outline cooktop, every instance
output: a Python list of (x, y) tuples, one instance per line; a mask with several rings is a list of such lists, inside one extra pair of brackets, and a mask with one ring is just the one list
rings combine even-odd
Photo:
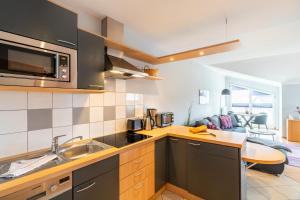
[(123, 132), (119, 133), (96, 138), (94, 140), (110, 145), (118, 148), (123, 147), (142, 140), (152, 137), (152, 136), (145, 135), (132, 132), (128, 131), (129, 132)]

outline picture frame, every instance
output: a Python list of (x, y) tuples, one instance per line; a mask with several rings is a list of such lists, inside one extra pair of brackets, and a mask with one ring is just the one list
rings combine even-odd
[(200, 105), (204, 105), (209, 104), (210, 100), (210, 95), (209, 90), (205, 90), (201, 89), (199, 91), (199, 103)]

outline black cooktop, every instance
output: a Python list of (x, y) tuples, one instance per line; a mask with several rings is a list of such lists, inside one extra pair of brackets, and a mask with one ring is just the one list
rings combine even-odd
[(109, 135), (97, 138), (94, 139), (94, 140), (110, 145), (118, 148), (123, 147), (130, 144), (146, 139), (152, 137), (152, 136), (145, 135), (132, 132), (128, 131), (129, 132), (125, 132)]

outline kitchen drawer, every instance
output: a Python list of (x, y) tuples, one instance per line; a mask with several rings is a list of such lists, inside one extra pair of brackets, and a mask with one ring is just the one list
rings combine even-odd
[(154, 174), (154, 163), (150, 163), (152, 164), (146, 166), (140, 170), (132, 174), (125, 178), (120, 181), (120, 193), (122, 193), (126, 191), (132, 187), (132, 186), (137, 184), (138, 183), (142, 181), (148, 177)]
[(127, 163), (120, 166), (120, 180), (121, 180), (126, 177), (143, 168), (147, 165), (153, 163), (154, 163), (154, 153), (153, 151), (151, 152), (146, 154), (141, 157), (131, 161)]
[(120, 154), (120, 165), (122, 165), (135, 159), (139, 158), (147, 153), (155, 151), (154, 150), (154, 142), (152, 142), (150, 143), (137, 148), (135, 148)]
[(89, 180), (93, 178), (108, 172), (114, 170), (112, 169), (118, 168), (119, 164), (118, 163), (119, 159), (118, 155), (111, 157), (106, 159), (90, 165), (77, 170), (73, 172), (73, 186), (76, 186)]
[(151, 198), (154, 194), (154, 175), (151, 175), (142, 181), (138, 183), (133, 186), (128, 190), (120, 195), (120, 200), (147, 200)]

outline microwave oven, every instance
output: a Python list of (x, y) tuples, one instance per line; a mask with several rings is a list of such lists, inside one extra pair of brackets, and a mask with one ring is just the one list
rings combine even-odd
[(30, 86), (37, 87), (48, 87), (71, 88), (77, 88), (77, 50), (72, 49), (21, 36), (5, 32), (0, 31), (0, 85)]

